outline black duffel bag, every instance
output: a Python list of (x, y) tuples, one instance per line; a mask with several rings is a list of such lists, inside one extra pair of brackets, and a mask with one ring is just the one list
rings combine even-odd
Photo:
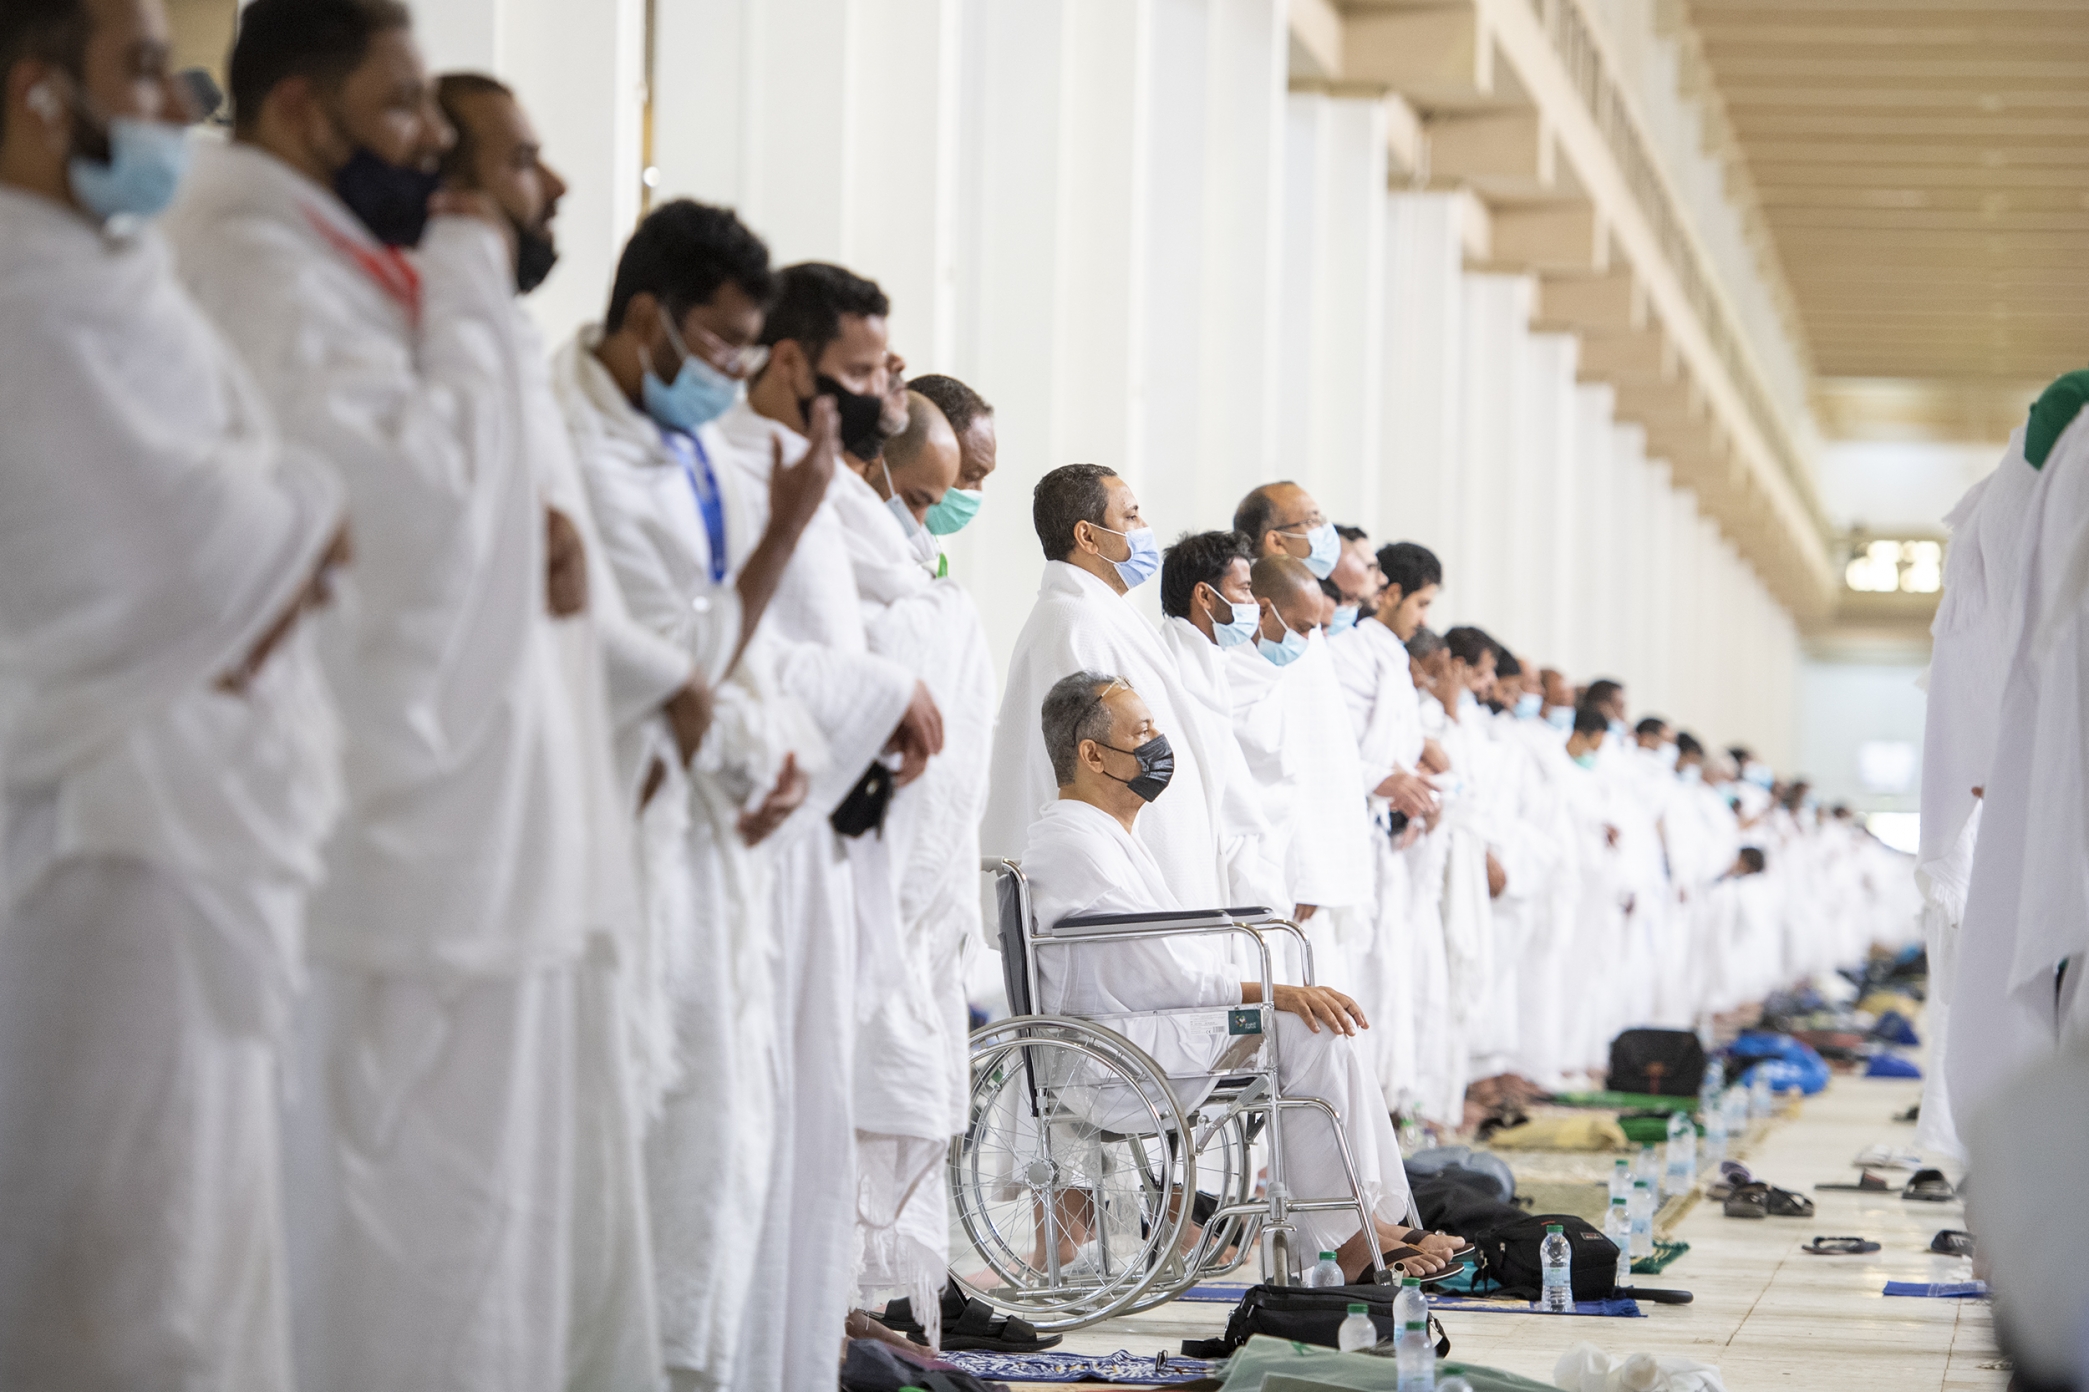
[(1613, 1040), (1610, 1051), (1607, 1087), (1613, 1092), (1694, 1098), (1699, 1093), (1706, 1068), (1706, 1054), (1695, 1032), (1687, 1030), (1641, 1028), (1624, 1031)]
[[(1397, 1331), (1392, 1304), (1402, 1287), (1395, 1285), (1364, 1284), (1314, 1288), (1261, 1284), (1249, 1289), (1231, 1315), (1224, 1334), (1218, 1339), (1184, 1341), (1180, 1348), (1184, 1356), (1207, 1359), (1228, 1357), (1256, 1334), (1332, 1348), (1338, 1347), (1338, 1331), (1352, 1303), (1364, 1303), (1381, 1341), (1392, 1339)], [(1436, 1349), (1439, 1359), (1448, 1355), (1451, 1343), (1432, 1314), (1429, 1328), (1437, 1336)]]
[(1611, 1240), (1585, 1220), (1573, 1215), (1526, 1215), (1481, 1234), (1475, 1240), (1479, 1264), (1473, 1280), (1473, 1294), (1505, 1294), (1535, 1301), (1542, 1297), (1543, 1275), (1541, 1248), (1547, 1225), (1559, 1224), (1570, 1246), (1570, 1284), (1576, 1301), (1595, 1301), (1610, 1298), (1615, 1287), (1619, 1250)]

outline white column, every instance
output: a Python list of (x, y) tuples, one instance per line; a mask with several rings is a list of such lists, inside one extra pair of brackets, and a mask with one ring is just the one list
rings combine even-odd
[(1578, 341), (1567, 335), (1531, 335), (1524, 354), (1529, 384), (1527, 427), (1522, 433), (1524, 460), (1517, 493), (1508, 501), (1508, 574), (1518, 602), (1513, 643), (1539, 663), (1566, 661), (1562, 653), (1569, 627), (1570, 596), (1565, 572), (1572, 539), (1569, 533), (1580, 442), (1579, 405), (1575, 380)]
[(1517, 496), (1515, 490), (1526, 420), (1519, 388), (1526, 379), (1523, 359), (1529, 345), (1528, 322), (1533, 283), (1521, 276), (1469, 275), (1465, 277), (1466, 330), (1463, 341), (1464, 445), (1452, 487), (1453, 513), (1446, 554), (1446, 598), (1452, 606), (1445, 623), (1500, 624), (1512, 612), (1513, 600), (1498, 560), (1504, 525)]
[(1370, 527), (1374, 535), (1418, 542), (1441, 554), (1452, 544), (1456, 472), (1463, 454), (1464, 404), (1463, 377), (1464, 297), (1459, 209), (1454, 197), (1437, 194), (1393, 194), (1387, 200), (1384, 376), (1380, 513)]
[(1386, 134), (1383, 103), (1298, 93), (1288, 98), (1282, 321), (1279, 364), (1281, 449), (1275, 471), (1290, 473), (1312, 492), (1331, 518), (1371, 529), (1381, 511), (1380, 429), (1383, 417)]

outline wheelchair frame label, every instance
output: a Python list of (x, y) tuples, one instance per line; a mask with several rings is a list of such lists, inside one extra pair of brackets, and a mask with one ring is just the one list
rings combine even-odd
[(1228, 1014), (1228, 1034), (1233, 1036), (1248, 1035), (1258, 1035), (1263, 1033), (1261, 1011), (1257, 1008), (1246, 1008), (1242, 1009), (1229, 1009)]

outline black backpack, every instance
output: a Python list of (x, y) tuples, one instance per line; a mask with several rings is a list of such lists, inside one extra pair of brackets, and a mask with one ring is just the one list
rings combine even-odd
[(1534, 1301), (1542, 1296), (1543, 1276), (1541, 1249), (1547, 1225), (1559, 1224), (1570, 1245), (1570, 1284), (1576, 1301), (1595, 1301), (1609, 1298), (1615, 1288), (1619, 1249), (1608, 1237), (1578, 1216), (1553, 1214), (1524, 1216), (1486, 1232), (1475, 1239), (1479, 1264), (1473, 1282), (1473, 1294), (1506, 1294)]
[(1699, 1038), (1692, 1031), (1646, 1028), (1627, 1030), (1616, 1037), (1611, 1045), (1607, 1086), (1611, 1091), (1647, 1095), (1694, 1097), (1699, 1093), (1706, 1066), (1706, 1056)]
[[(1402, 1287), (1395, 1285), (1364, 1284), (1313, 1288), (1262, 1284), (1249, 1289), (1233, 1311), (1223, 1335), (1218, 1339), (1184, 1341), (1180, 1347), (1184, 1356), (1207, 1359), (1228, 1357), (1256, 1334), (1332, 1348), (1338, 1347), (1338, 1332), (1352, 1302), (1365, 1304), (1381, 1341), (1392, 1339), (1397, 1332), (1392, 1305)], [(1429, 1326), (1437, 1337), (1437, 1357), (1447, 1357), (1451, 1344), (1433, 1314)]]

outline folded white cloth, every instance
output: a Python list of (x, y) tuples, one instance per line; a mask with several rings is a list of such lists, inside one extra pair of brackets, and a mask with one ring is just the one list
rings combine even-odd
[(1554, 1384), (1566, 1392), (1726, 1392), (1718, 1367), (1685, 1358), (1638, 1353), (1616, 1358), (1584, 1341), (1569, 1348), (1554, 1367)]

